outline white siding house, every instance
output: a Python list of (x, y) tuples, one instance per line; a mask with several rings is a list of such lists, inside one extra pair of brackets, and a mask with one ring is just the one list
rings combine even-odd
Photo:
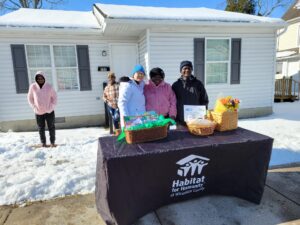
[[(221, 27), (215, 30), (222, 33), (217, 33), (207, 30), (199, 29), (199, 31), (187, 32), (180, 34), (156, 32), (151, 33), (150, 45), (151, 53), (151, 67), (160, 66), (165, 70), (166, 76), (166, 80), (171, 83), (180, 76), (179, 69), (179, 65), (183, 58), (193, 61), (194, 57), (194, 43), (192, 39), (202, 37), (207, 40), (219, 38), (224, 39), (241, 38), (241, 75), (239, 84), (230, 84), (229, 73), (228, 78), (226, 83), (211, 84), (205, 83), (206, 88), (209, 96), (209, 108), (213, 108), (216, 99), (220, 94), (225, 95), (229, 95), (237, 97), (242, 100), (242, 109), (241, 115), (249, 116), (250, 113), (259, 114), (259, 108), (266, 113), (272, 113), (274, 84), (275, 43), (276, 37), (273, 32), (269, 31), (269, 35), (265, 30), (261, 33), (257, 29), (225, 29)], [(239, 32), (235, 34), (234, 31)]]
[(299, 0), (294, 2), (281, 18), (287, 22), (287, 27), (278, 31), (277, 48), (277, 64), (276, 79), (280, 79), (284, 77), (289, 77), (296, 81), (300, 82), (300, 52), (299, 54), (300, 46), (300, 9)]
[[(265, 115), (272, 113), (274, 85), (276, 41), (277, 29), (286, 25), (282, 20), (266, 18), (202, 8), (195, 9), (175, 9), (155, 8), (157, 13), (153, 16), (153, 7), (120, 6), (101, 4), (95, 4), (92, 13), (78, 17), (78, 12), (39, 10), (21, 10), (0, 17), (0, 130), (30, 130), (35, 128), (34, 115), (27, 102), (26, 92), (18, 93), (18, 78), (16, 66), (13, 61), (14, 53), (14, 46), (24, 46), (28, 78), (28, 83), (32, 83), (32, 71), (39, 69), (45, 70), (51, 75), (49, 79), (58, 93), (58, 104), (56, 109), (57, 127), (69, 127), (99, 125), (104, 123), (104, 110), (102, 98), (102, 84), (106, 79), (107, 71), (102, 71), (107, 67), (114, 71), (118, 71), (117, 76), (130, 75), (130, 70), (136, 62), (142, 64), (148, 73), (152, 67), (161, 67), (165, 72), (167, 82), (172, 83), (180, 76), (179, 65), (182, 60), (189, 60), (194, 62), (196, 76), (204, 82), (210, 99), (209, 108), (213, 108), (216, 98), (220, 95), (231, 95), (242, 100), (240, 115), (242, 117)], [(81, 75), (80, 71), (78, 47), (83, 46), (88, 50), (88, 58), (90, 81)], [(38, 24), (32, 22), (35, 11), (39, 15), (49, 15), (41, 18)], [(223, 55), (221, 59), (214, 57), (215, 51), (221, 51)], [(200, 68), (197, 63), (202, 52), (204, 57)], [(60, 13), (63, 22), (57, 22), (55, 13)], [(195, 47), (203, 43), (201, 51)], [(88, 85), (83, 91), (81, 84)], [(185, 16), (187, 11), (190, 17)]]

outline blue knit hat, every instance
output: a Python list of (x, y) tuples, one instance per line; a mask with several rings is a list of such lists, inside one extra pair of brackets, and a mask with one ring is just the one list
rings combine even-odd
[(132, 75), (133, 75), (137, 72), (141, 72), (145, 74), (145, 72), (143, 66), (139, 64), (137, 64), (132, 71)]

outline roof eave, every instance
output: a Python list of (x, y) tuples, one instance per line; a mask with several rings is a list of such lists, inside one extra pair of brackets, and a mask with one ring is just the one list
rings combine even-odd
[(178, 26), (186, 25), (195, 26), (220, 26), (241, 27), (246, 27), (244, 26), (251, 27), (268, 27), (276, 29), (283, 28), (287, 26), (287, 22), (283, 21), (279, 23), (258, 23), (242, 22), (238, 22), (216, 21), (202, 21), (180, 20), (167, 20), (139, 19), (134, 19), (112, 18), (106, 18), (105, 21), (107, 25), (110, 24), (131, 24), (150, 25), (154, 25), (163, 26), (167, 25)]
[(296, 54), (296, 55), (287, 56), (281, 57), (276, 57), (276, 59), (278, 62), (290, 59), (299, 59), (300, 58), (300, 54)]
[(102, 29), (94, 28), (83, 28), (77, 27), (79, 28), (57, 27), (39, 27), (21, 26), (10, 26), (0, 25), (0, 31), (11, 31), (28, 32), (32, 32), (32, 31), (36, 32), (38, 31), (45, 32), (45, 31), (53, 33), (60, 32), (71, 32), (79, 34), (83, 33), (84, 34), (88, 33), (91, 34), (102, 34)]
[(300, 17), (298, 17), (288, 20), (285, 21), (290, 24), (300, 22)]

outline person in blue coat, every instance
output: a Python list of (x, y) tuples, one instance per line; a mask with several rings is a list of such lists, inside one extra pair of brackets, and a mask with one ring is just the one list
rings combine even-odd
[(145, 73), (144, 69), (142, 65), (136, 65), (133, 70), (132, 72), (132, 76), (128, 82), (123, 82), (120, 84), (119, 91), (119, 95), (118, 104), (120, 113), (121, 121), (121, 126), (124, 127), (124, 116), (133, 116), (142, 115), (146, 111), (145, 106), (144, 85), (145, 85), (144, 81)]

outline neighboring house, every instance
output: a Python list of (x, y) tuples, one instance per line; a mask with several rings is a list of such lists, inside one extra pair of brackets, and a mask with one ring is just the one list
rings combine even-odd
[(0, 130), (27, 130), (34, 129), (34, 115), (27, 103), (26, 97), (29, 83), (33, 82), (34, 73), (38, 70), (45, 70), (48, 80), (58, 92), (58, 105), (56, 109), (57, 127), (71, 127), (104, 124), (104, 108), (102, 98), (102, 83), (106, 80), (107, 66), (119, 76), (129, 75), (135, 63), (142, 63), (148, 73), (151, 68), (159, 66), (164, 69), (167, 82), (173, 83), (180, 76), (179, 65), (182, 60), (191, 60), (194, 64), (194, 73), (205, 85), (210, 99), (209, 108), (213, 108), (218, 95), (231, 95), (242, 100), (240, 116), (245, 117), (264, 115), (272, 113), (274, 86), (275, 60), (277, 29), (284, 27), (285, 23), (280, 19), (274, 19), (204, 8), (168, 8), (95, 4), (92, 12), (77, 12), (67, 11), (22, 9), (0, 17), (0, 126)]
[(276, 78), (289, 77), (293, 77), (293, 79), (300, 81), (300, 72), (299, 74), (300, 66), (300, 56), (299, 52), (300, 44), (300, 0), (296, 0), (282, 17), (282, 19), (286, 21), (288, 25), (287, 27), (278, 31), (279, 35), (277, 45), (277, 63)]

